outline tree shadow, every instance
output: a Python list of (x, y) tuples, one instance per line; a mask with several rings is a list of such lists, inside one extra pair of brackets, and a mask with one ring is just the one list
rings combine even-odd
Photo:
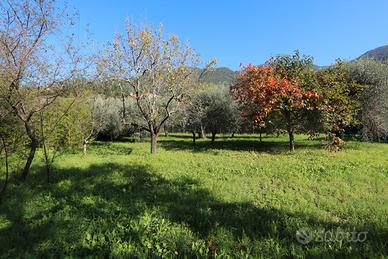
[[(190, 141), (185, 140), (167, 139), (159, 139), (160, 146), (167, 150), (189, 150), (193, 152), (203, 152), (211, 150), (221, 150), (244, 151), (252, 151), (268, 153), (273, 154), (279, 154), (288, 153), (289, 149), (288, 142), (282, 141), (271, 141), (263, 139), (262, 143), (259, 140), (252, 137), (253, 138), (232, 138), (224, 139), (220, 138), (213, 142), (209, 140), (203, 141), (197, 141), (195, 145)], [(323, 149), (325, 145), (322, 143), (315, 141), (303, 141), (301, 142), (296, 142), (295, 147), (298, 150), (308, 150), (306, 149), (316, 150)]]
[[(161, 139), (166, 138), (171, 138), (186, 139), (192, 139), (192, 135), (188, 134), (179, 134), (169, 133), (168, 136), (163, 135), (165, 134), (160, 134), (160, 137)], [(196, 136), (198, 139), (197, 133)]]
[[(111, 256), (114, 245), (130, 242), (137, 247), (134, 256), (158, 256), (155, 246), (150, 246), (143, 240), (153, 240), (157, 243), (173, 242), (180, 255), (198, 257), (192, 246), (187, 229), (206, 244), (208, 240), (217, 249), (232, 252), (234, 257), (243, 253), (253, 256), (290, 257), (297, 256), (318, 257), (337, 256), (348, 257), (357, 256), (366, 257), (386, 254), (387, 231), (376, 227), (372, 223), (359, 226), (323, 221), (309, 215), (284, 211), (270, 207), (260, 208), (246, 202), (236, 203), (225, 202), (216, 198), (195, 179), (184, 177), (176, 179), (166, 179), (153, 172), (150, 167), (139, 165), (124, 166), (113, 163), (94, 164), (86, 169), (75, 168), (57, 169), (52, 182), (48, 187), (37, 175), (30, 179), (28, 186), (13, 186), (7, 195), (6, 202), (0, 209), (1, 222), (0, 233), (0, 254), (6, 257), (52, 256)], [(296, 231), (303, 227), (314, 230), (319, 228), (334, 229), (338, 227), (348, 230), (368, 230), (370, 234), (367, 241), (361, 244), (324, 243), (299, 244), (295, 238)], [(163, 222), (170, 222), (166, 231), (182, 231), (166, 237), (171, 241), (158, 239), (158, 234), (165, 226)], [(145, 215), (152, 215), (145, 222), (141, 223)], [(151, 231), (153, 224), (156, 224), (155, 230)]]
[[(259, 135), (258, 133), (250, 134), (235, 134), (232, 138), (232, 134), (231, 133), (229, 134), (217, 134), (216, 139), (252, 139), (257, 140), (259, 139)], [(192, 140), (192, 135), (183, 133), (179, 134), (169, 133), (171, 134), (168, 134), (167, 138), (188, 139)], [(275, 138), (275, 136), (273, 135), (262, 134), (262, 139), (271, 138)], [(211, 137), (208, 133), (205, 139), (211, 139)], [(196, 135), (196, 139), (201, 139), (200, 136), (199, 138), (197, 133)], [(161, 135), (162, 138), (167, 137), (161, 134), (160, 137)]]

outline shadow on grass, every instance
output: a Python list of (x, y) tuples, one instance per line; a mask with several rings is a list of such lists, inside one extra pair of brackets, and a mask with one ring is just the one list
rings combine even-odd
[[(190, 234), (184, 231), (187, 227), (194, 237), (201, 239), (205, 245), (210, 240), (218, 249), (235, 256), (246, 253), (252, 256), (277, 257), (292, 257), (300, 254), (309, 257), (350, 257), (354, 256), (371, 257), (386, 253), (387, 232), (370, 225), (361, 226), (341, 225), (337, 223), (321, 221), (310, 215), (291, 213), (272, 208), (258, 208), (249, 203), (229, 203), (218, 200), (196, 180), (188, 178), (168, 180), (155, 173), (148, 167), (140, 165), (123, 166), (111, 163), (93, 165), (85, 169), (73, 168), (57, 169), (50, 185), (45, 185), (40, 174), (32, 174), (26, 185), (12, 186), (7, 194), (6, 201), (0, 208), (1, 222), (8, 222), (0, 224), (0, 254), (6, 257), (86, 256), (91, 255), (106, 257), (110, 256), (118, 244), (131, 243), (131, 255), (142, 257), (158, 256), (156, 244), (173, 244), (165, 249), (178, 250), (180, 255), (199, 256), (192, 247)], [(300, 245), (295, 238), (296, 231), (303, 227), (314, 229), (320, 228), (333, 229), (339, 227), (350, 230), (369, 230), (368, 240), (363, 244), (333, 243), (327, 244), (315, 243)], [(167, 227), (165, 222), (171, 222)]]
[[(201, 152), (211, 150), (223, 150), (246, 151), (253, 151), (271, 153), (271, 154), (284, 153), (288, 152), (289, 150), (288, 142), (280, 141), (270, 141), (263, 138), (263, 141), (261, 142), (253, 137), (248, 139), (234, 138), (230, 138), (226, 139), (221, 137), (222, 138), (218, 138), (213, 144), (210, 140), (197, 141), (195, 146), (192, 141), (175, 139), (164, 139), (162, 138), (159, 140), (160, 146), (167, 150), (190, 150), (194, 152)], [(295, 147), (297, 149), (310, 149), (315, 150), (324, 148), (324, 144), (314, 141), (306, 142), (308, 141), (303, 141), (299, 142), (296, 142)]]
[[(255, 139), (259, 140), (259, 134), (257, 133), (253, 133), (255, 134), (235, 134), (232, 138), (232, 134), (217, 134), (217, 139)], [(192, 139), (192, 135), (190, 134), (184, 134), (186, 133), (178, 134), (171, 133), (167, 135), (169, 137), (181, 139)], [(273, 135), (262, 134), (262, 139), (271, 138), (275, 138), (275, 136)], [(210, 140), (212, 136), (208, 135), (207, 135), (206, 139)], [(202, 139), (197, 135), (196, 135), (196, 139)], [(165, 136), (161, 134), (162, 138), (163, 137)], [(282, 137), (283, 137), (283, 135), (279, 135)]]

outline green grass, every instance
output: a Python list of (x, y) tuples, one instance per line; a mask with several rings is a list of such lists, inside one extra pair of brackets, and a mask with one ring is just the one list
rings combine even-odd
[[(388, 144), (348, 142), (342, 152), (332, 153), (325, 150), (320, 141), (307, 141), (307, 136), (297, 135), (297, 149), (295, 153), (287, 152), (287, 138), (264, 138), (264, 143), (259, 143), (257, 136), (244, 135), (229, 139), (218, 138), (213, 146), (209, 140), (200, 140), (194, 148), (189, 135), (177, 135), (166, 138), (161, 136), (157, 156), (149, 156), (149, 143), (138, 142), (94, 143), (85, 159), (80, 153), (66, 154), (57, 160), (51, 183), (46, 185), (42, 165), (37, 157), (30, 177), (24, 185), (13, 178), (4, 201), (0, 208), (0, 254), (4, 257), (90, 256), (105, 257), (201, 257), (213, 256), (222, 258), (251, 257), (273, 258), (286, 257), (346, 257), (379, 258), (388, 256)], [(324, 231), (334, 233), (350, 231), (368, 231), (366, 242), (352, 242), (342, 241), (318, 242), (314, 240), (305, 245), (298, 243), (295, 232), (303, 227), (316, 234)]]

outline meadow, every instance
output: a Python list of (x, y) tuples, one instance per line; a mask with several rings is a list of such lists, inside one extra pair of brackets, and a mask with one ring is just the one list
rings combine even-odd
[[(275, 258), (285, 257), (306, 258), (339, 257), (382, 258), (388, 256), (388, 144), (348, 141), (340, 152), (330, 152), (324, 149), (325, 142), (307, 140), (307, 135), (297, 135), (296, 140), (296, 152), (288, 152), (288, 138), (264, 137), (261, 144), (257, 135), (237, 135), (233, 138), (218, 137), (214, 145), (208, 140), (198, 140), (194, 147), (190, 135), (178, 134), (166, 137), (160, 136), (157, 156), (149, 155), (149, 142), (132, 142), (128, 140), (113, 142), (94, 142), (85, 158), (80, 152), (69, 152), (59, 157), (55, 162), (51, 183), (47, 184), (41, 157), (35, 158), (30, 177), (23, 183), (13, 176), (4, 201), (0, 208), (0, 257), (82, 257), (86, 256), (107, 257), (158, 257)], [(349, 240), (342, 234), (365, 232), (366, 239)]]

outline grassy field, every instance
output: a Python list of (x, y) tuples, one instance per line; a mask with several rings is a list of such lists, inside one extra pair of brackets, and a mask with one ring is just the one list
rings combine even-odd
[[(257, 136), (243, 135), (230, 139), (218, 138), (213, 146), (209, 140), (200, 140), (194, 148), (189, 135), (177, 135), (166, 138), (161, 136), (157, 156), (149, 156), (149, 143), (135, 142), (95, 143), (86, 157), (82, 157), (80, 153), (66, 154), (57, 160), (51, 183), (47, 186), (40, 158), (35, 159), (32, 175), (24, 185), (12, 179), (4, 203), (0, 208), (0, 253), (2, 257), (91, 256), (176, 257), (261, 257), (268, 258), (291, 257), (359, 257), (380, 258), (388, 256), (388, 144), (348, 142), (342, 151), (335, 153), (326, 151), (320, 141), (308, 141), (306, 136), (298, 135), (296, 153), (287, 152), (287, 138), (264, 138), (260, 144)], [(343, 235), (349, 232), (357, 232), (360, 242), (352, 242)], [(365, 242), (362, 236), (359, 232), (367, 232)]]

